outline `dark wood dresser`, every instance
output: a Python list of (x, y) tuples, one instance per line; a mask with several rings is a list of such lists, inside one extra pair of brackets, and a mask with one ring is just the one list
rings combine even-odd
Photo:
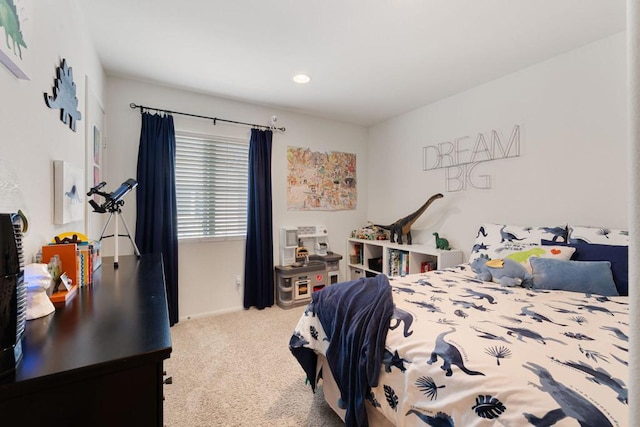
[(27, 322), (26, 335), (23, 341), (24, 356), (13, 377), (4, 379), (0, 385), (0, 425), (35, 426), (163, 426), (163, 361), (169, 357), (172, 349), (161, 256), (146, 255), (138, 259), (134, 256), (119, 256), (119, 267), (114, 270), (112, 258), (103, 258), (103, 264), (96, 272), (93, 285), (80, 289), (77, 295), (49, 316)]

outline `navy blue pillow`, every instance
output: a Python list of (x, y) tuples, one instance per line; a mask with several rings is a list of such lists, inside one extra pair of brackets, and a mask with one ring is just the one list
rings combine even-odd
[[(571, 259), (578, 261), (610, 261), (614, 281), (619, 294), (623, 296), (628, 296), (628, 246), (609, 245), (582, 243), (573, 243), (566, 245), (577, 248)], [(563, 243), (542, 240), (542, 245), (563, 245)]]

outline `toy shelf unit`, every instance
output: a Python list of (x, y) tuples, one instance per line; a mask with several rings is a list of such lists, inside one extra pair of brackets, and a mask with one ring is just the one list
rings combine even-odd
[(402, 245), (385, 240), (368, 240), (349, 238), (347, 244), (348, 264), (351, 281), (361, 277), (370, 277), (383, 273), (390, 277), (395, 277), (418, 273), (455, 266), (463, 262), (463, 252), (458, 250), (442, 250), (426, 245), (415, 244), (411, 245)]

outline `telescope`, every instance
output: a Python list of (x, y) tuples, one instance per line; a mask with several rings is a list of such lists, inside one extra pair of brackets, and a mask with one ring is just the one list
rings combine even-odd
[(111, 193), (100, 191), (106, 184), (104, 181), (90, 189), (86, 196), (90, 196), (97, 194), (105, 198), (105, 202), (100, 206), (95, 200), (90, 199), (89, 202), (95, 212), (102, 213), (117, 211), (124, 203), (123, 197), (138, 185), (138, 182), (131, 178), (129, 178), (124, 182), (115, 190)]
[[(140, 258), (140, 252), (135, 242), (132, 237), (125, 219), (121, 214), (121, 208), (124, 204), (124, 197), (139, 184), (133, 178), (129, 178), (118, 187), (115, 191), (108, 193), (100, 190), (106, 186), (106, 182), (102, 182), (90, 189), (86, 196), (91, 196), (97, 194), (105, 198), (104, 204), (100, 205), (94, 200), (90, 198), (89, 203), (95, 212), (100, 213), (105, 213), (109, 211), (110, 215), (103, 229), (99, 240), (100, 242), (105, 238), (114, 237), (114, 267), (118, 268), (118, 237), (128, 237), (134, 249), (136, 256)], [(110, 235), (105, 235), (105, 232), (114, 214), (116, 217), (114, 224), (114, 233)], [(118, 217), (122, 221), (127, 234), (119, 234), (118, 229)]]

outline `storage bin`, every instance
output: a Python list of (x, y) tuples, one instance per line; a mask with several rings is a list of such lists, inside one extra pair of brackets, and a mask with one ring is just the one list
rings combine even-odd
[(382, 257), (377, 257), (379, 258), (374, 258), (368, 259), (368, 267), (371, 271), (372, 270), (379, 272), (382, 272)]

